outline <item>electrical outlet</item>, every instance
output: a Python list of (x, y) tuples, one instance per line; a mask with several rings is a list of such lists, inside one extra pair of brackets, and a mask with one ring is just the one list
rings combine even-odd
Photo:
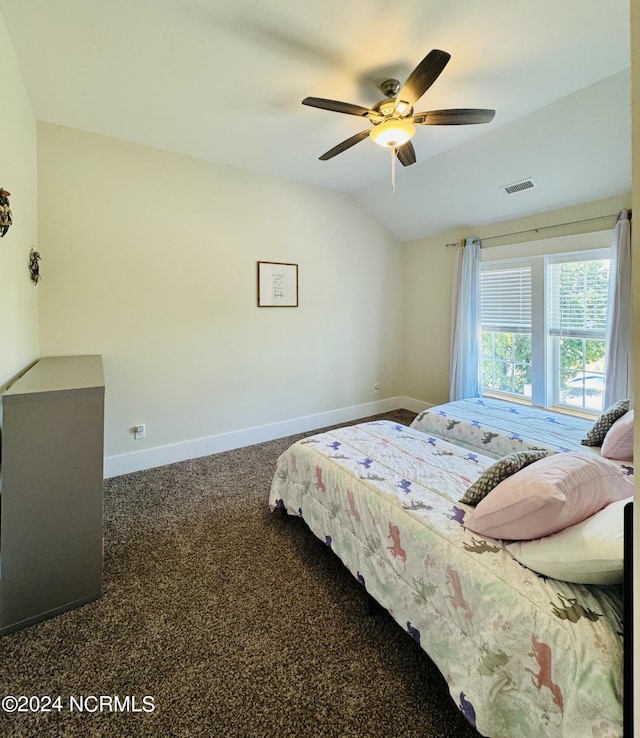
[(133, 430), (134, 432), (134, 439), (138, 440), (146, 437), (146, 424), (139, 424), (134, 426)]
[(375, 383), (373, 389), (375, 394), (378, 394), (380, 391), (380, 385), (379, 383)]

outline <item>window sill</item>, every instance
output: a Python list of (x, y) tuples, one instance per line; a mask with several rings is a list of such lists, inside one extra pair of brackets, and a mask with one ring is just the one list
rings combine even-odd
[(595, 420), (600, 413), (597, 411), (586, 411), (563, 406), (554, 405), (547, 407), (534, 405), (529, 399), (504, 393), (488, 391), (484, 391), (482, 396), (506, 401), (530, 407), (535, 407), (570, 416), (583, 418), (590, 420)]
[(512, 395), (508, 393), (503, 393), (489, 390), (483, 392), (482, 396), (506, 401), (527, 406), (533, 406), (530, 399), (516, 395)]
[(563, 406), (552, 406), (547, 409), (563, 414), (583, 418), (591, 420), (595, 420), (598, 416), (600, 414), (599, 411), (587, 411), (578, 409), (570, 408)]

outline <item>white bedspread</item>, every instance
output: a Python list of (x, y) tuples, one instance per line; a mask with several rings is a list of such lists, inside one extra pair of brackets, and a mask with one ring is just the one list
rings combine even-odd
[(458, 502), (468, 485), (494, 460), (401, 425), (382, 421), (333, 430), (299, 441), (280, 457), (270, 493), (270, 506), (303, 518), (314, 534), (331, 547), (361, 584), (427, 652), (446, 678), (454, 702), (481, 734), (493, 738), (618, 738), (622, 735), (622, 606), (620, 589), (591, 587), (545, 579), (518, 564), (496, 540), (484, 538), (464, 529), (464, 518), (469, 509)]

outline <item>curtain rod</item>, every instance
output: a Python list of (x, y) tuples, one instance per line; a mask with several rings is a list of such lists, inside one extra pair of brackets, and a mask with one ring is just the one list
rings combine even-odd
[[(531, 228), (515, 232), (497, 235), (485, 238), (480, 238), (481, 243), (487, 241), (516, 235), (520, 235), (528, 233), (536, 233), (543, 230), (590, 222), (609, 218), (618, 217), (619, 213), (614, 213), (595, 217), (557, 224), (541, 226), (535, 228)], [(459, 247), (463, 245), (464, 238), (463, 241), (445, 244), (446, 247)], [(631, 209), (629, 209), (629, 217), (631, 217)]]

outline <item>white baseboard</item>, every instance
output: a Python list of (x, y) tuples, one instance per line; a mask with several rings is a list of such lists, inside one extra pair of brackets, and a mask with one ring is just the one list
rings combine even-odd
[(320, 428), (398, 409), (407, 409), (417, 413), (428, 407), (428, 403), (401, 396), (273, 423), (162, 446), (145, 449), (134, 452), (105, 457), (104, 462), (104, 477), (108, 478), (226, 451), (291, 435), (313, 431)]
[(403, 397), (396, 398), (403, 403), (396, 409), (405, 409), (410, 410), (414, 412), (419, 413), (429, 408), (434, 406), (434, 403), (431, 403), (404, 396)]

